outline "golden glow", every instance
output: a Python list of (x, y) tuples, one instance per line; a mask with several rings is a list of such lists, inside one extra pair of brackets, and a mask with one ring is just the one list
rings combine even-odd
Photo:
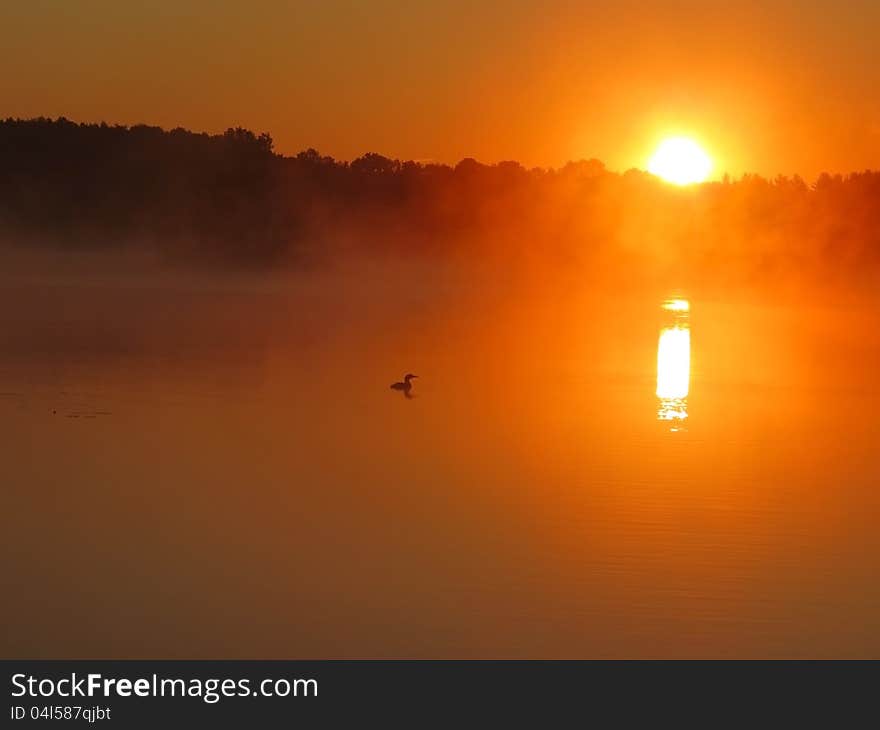
[(680, 185), (684, 185), (706, 181), (712, 168), (712, 163), (707, 153), (692, 139), (685, 137), (671, 137), (662, 141), (648, 163), (648, 171), (668, 182)]

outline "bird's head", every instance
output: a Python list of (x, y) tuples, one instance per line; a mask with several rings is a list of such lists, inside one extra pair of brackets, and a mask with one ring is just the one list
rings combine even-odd
[(407, 381), (412, 380), (410, 379), (418, 378), (418, 376), (410, 373), (406, 373), (404, 380)]

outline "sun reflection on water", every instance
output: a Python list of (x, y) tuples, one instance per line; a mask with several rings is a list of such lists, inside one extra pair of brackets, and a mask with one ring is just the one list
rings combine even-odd
[(662, 305), (664, 319), (659, 336), (657, 355), (657, 376), (656, 395), (660, 401), (657, 416), (660, 421), (669, 422), (671, 431), (683, 430), (688, 416), (687, 398), (689, 393), (690, 363), (690, 328), (689, 317), (690, 305), (687, 299), (668, 299)]

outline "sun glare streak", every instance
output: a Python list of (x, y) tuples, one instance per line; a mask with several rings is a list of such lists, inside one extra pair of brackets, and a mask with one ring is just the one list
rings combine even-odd
[(673, 299), (667, 301), (662, 305), (663, 309), (673, 312), (689, 312), (689, 301), (682, 299)]
[(706, 180), (712, 168), (712, 161), (708, 155), (696, 141), (686, 137), (672, 137), (662, 141), (650, 159), (647, 167), (648, 171), (668, 182), (679, 185), (685, 185), (702, 182)]
[(674, 424), (672, 430), (681, 430), (684, 420), (688, 418), (687, 399), (689, 392), (691, 341), (690, 334), (689, 314), (690, 306), (687, 299), (670, 299), (662, 304), (666, 320), (660, 332), (657, 353), (657, 377), (655, 394), (660, 400), (658, 419), (662, 421), (670, 421)]
[(686, 328), (677, 326), (663, 330), (660, 335), (658, 347), (657, 380), (656, 395), (661, 398), (684, 398), (688, 395), (689, 389), (690, 357), (690, 331)]

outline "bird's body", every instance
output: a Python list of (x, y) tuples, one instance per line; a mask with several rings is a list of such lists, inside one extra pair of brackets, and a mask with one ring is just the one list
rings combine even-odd
[(394, 383), (389, 387), (393, 390), (402, 392), (406, 398), (412, 398), (411, 392), (412, 390), (412, 379), (419, 377), (408, 373), (405, 376), (403, 381)]

